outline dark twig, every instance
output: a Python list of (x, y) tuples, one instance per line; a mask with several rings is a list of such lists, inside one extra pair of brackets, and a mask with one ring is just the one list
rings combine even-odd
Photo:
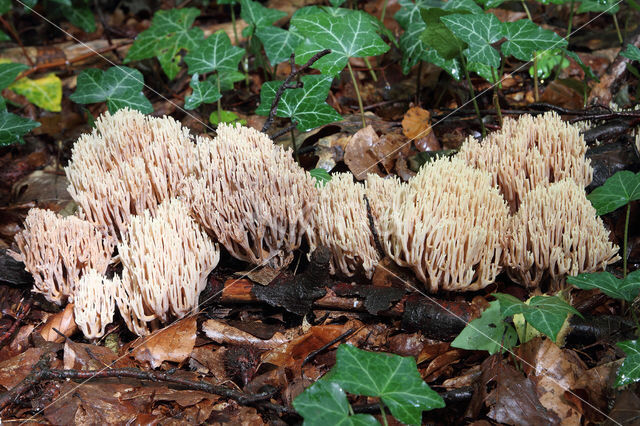
[(0, 17), (0, 22), (5, 28), (14, 38), (20, 47), (24, 56), (31, 67), (36, 66), (32, 59), (28, 54), (19, 36), (12, 25), (1, 16)]
[(315, 54), (303, 65), (299, 68), (296, 68), (293, 60), (294, 54), (291, 55), (291, 61), (292, 65), (290, 74), (286, 78), (276, 92), (268, 117), (261, 131), (264, 133), (270, 128), (274, 120), (279, 102), (285, 90), (289, 88), (296, 88), (300, 86), (290, 84), (293, 79), (301, 72), (304, 71), (316, 62), (316, 61), (332, 52), (329, 48)]
[(367, 212), (367, 216), (370, 230), (373, 236), (375, 246), (377, 251), (380, 258), (384, 258), (385, 256), (383, 248), (381, 244), (375, 223), (370, 204), (368, 197), (365, 194), (364, 196)]
[[(0, 395), (0, 410), (17, 401), (19, 397), (41, 382), (52, 380), (60, 381), (67, 380), (89, 380), (103, 378), (131, 378), (146, 381), (171, 383), (188, 389), (201, 391), (231, 399), (242, 405), (248, 405), (259, 404), (270, 399), (275, 393), (275, 389), (254, 394), (247, 394), (222, 386), (215, 385), (202, 381), (189, 380), (171, 375), (176, 370), (171, 370), (167, 372), (153, 371), (145, 371), (133, 368), (124, 368), (94, 371), (85, 371), (69, 369), (50, 369), (50, 359), (48, 353), (33, 367), (32, 373), (12, 389)], [(276, 411), (283, 412), (288, 412), (279, 407)], [(272, 409), (275, 404), (269, 404)]]
[(283, 135), (292, 130), (296, 127), (296, 124), (291, 124), (291, 125), (274, 133), (274, 134), (270, 136), (271, 139), (275, 141), (276, 140)]
[(318, 349), (313, 351), (307, 355), (302, 364), (301, 367), (303, 367), (320, 353), (326, 350), (336, 343), (343, 340), (347, 338), (357, 331), (355, 328), (351, 328), (345, 332), (341, 335), (327, 343)]
[(16, 315), (14, 323), (5, 331), (0, 334), (0, 348), (4, 347), (4, 346), (10, 342), (12, 337), (25, 317), (29, 314), (31, 307), (31, 299), (24, 304), (20, 306)]

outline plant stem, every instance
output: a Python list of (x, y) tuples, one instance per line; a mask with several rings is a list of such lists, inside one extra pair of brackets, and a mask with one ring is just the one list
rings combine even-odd
[[(222, 113), (221, 100), (221, 96), (217, 101), (218, 124), (219, 126), (222, 120), (221, 117)], [(220, 79), (220, 74), (218, 71), (217, 76), (217, 85), (218, 93), (220, 93), (221, 86)]]
[(381, 22), (384, 22), (385, 14), (386, 14), (386, 10), (388, 2), (388, 0), (385, 0), (383, 4), (383, 6), (380, 19)]
[(484, 125), (478, 104), (475, 96), (475, 92), (472, 84), (468, 70), (466, 61), (463, 55), (460, 55), (460, 57), (463, 68), (471, 97), (472, 102), (477, 115), (481, 125), (481, 131), (483, 138), (486, 137), (486, 129)]
[(618, 37), (620, 43), (622, 46), (624, 42), (623, 39), (620, 29), (616, 14), (612, 14), (614, 23)]
[(529, 10), (525, 0), (521, 0), (521, 5), (522, 3), (523, 9), (524, 9), (529, 20), (533, 22), (532, 17)]
[(357, 97), (361, 115), (363, 129), (364, 128), (366, 127), (366, 123), (363, 104), (360, 92), (356, 78), (351, 66), (349, 62), (347, 62), (347, 64), (352, 80)]
[(376, 73), (367, 57), (364, 57), (364, 60), (373, 79), (375, 83), (376, 82), (378, 81)]
[(631, 203), (628, 203), (627, 206), (624, 231), (623, 248), (623, 278), (626, 278), (627, 274), (627, 255), (628, 233), (629, 223), (630, 217), (630, 213)]
[(235, 13), (233, 4), (230, 5), (231, 10), (231, 14), (233, 33), (234, 33), (235, 45), (237, 46), (239, 41), (238, 37), (236, 21)]
[(385, 410), (385, 406), (381, 399), (379, 403), (382, 417), (383, 423), (384, 426), (388, 426), (388, 423)]
[(534, 70), (534, 97), (536, 102), (539, 102), (539, 89), (538, 68), (538, 55), (536, 51), (534, 54), (533, 64)]
[(493, 97), (494, 105), (496, 109), (497, 116), (501, 127), (503, 123), (501, 108), (500, 107), (498, 93), (499, 81), (495, 68), (491, 67), (492, 73), (492, 75), (494, 80), (493, 91)]
[(296, 142), (294, 131), (294, 127), (292, 127), (290, 132), (292, 145), (294, 157), (296, 162), (299, 164), (300, 164)]
[(419, 64), (417, 72), (416, 87), (416, 94), (415, 98), (417, 107), (418, 106), (420, 106), (420, 102), (421, 82), (421, 77), (423, 69), (423, 61), (419, 61)]
[(574, 11), (575, 0), (571, 0), (570, 5), (570, 14), (568, 24), (566, 38), (568, 44), (571, 34), (573, 21)]

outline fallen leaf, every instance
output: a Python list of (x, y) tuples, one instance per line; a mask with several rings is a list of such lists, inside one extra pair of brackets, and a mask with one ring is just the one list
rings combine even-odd
[(412, 107), (406, 112), (402, 121), (402, 125), (403, 133), (407, 138), (412, 140), (417, 138), (421, 138), (427, 136), (427, 134), (432, 132), (430, 122), (431, 116), (430, 112), (420, 107)]
[(197, 324), (195, 315), (181, 320), (142, 339), (136, 340), (130, 345), (135, 348), (130, 354), (137, 360), (150, 363), (152, 368), (157, 368), (165, 361), (182, 362), (188, 358), (194, 347), (196, 338)]
[(259, 349), (271, 349), (282, 345), (290, 341), (277, 331), (270, 340), (266, 340), (260, 339), (246, 332), (216, 320), (212, 319), (202, 323), (202, 330), (209, 338), (218, 343), (250, 346)]
[(70, 302), (65, 308), (65, 309), (49, 317), (47, 321), (41, 329), (40, 334), (46, 341), (60, 343), (64, 342), (65, 338), (56, 332), (54, 328), (64, 335), (68, 337), (74, 334), (78, 328), (75, 322), (73, 309), (74, 305)]
[[(409, 152), (410, 146), (406, 141), (403, 136), (392, 132), (388, 132), (379, 138), (371, 124), (355, 133), (345, 148), (344, 161), (356, 178), (356, 179), (361, 180), (365, 179), (367, 174), (371, 173), (375, 173), (382, 177), (389, 173), (393, 168), (395, 160), (398, 156), (404, 156)], [(384, 172), (380, 167), (384, 167)]]
[(0, 363), (0, 385), (6, 389), (10, 389), (22, 381), (27, 376), (31, 373), (32, 368), (40, 359), (44, 352), (44, 350), (39, 348), (30, 348), (21, 354)]

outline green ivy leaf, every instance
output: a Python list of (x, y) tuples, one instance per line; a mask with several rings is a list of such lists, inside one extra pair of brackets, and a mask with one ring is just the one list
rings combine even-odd
[(443, 8), (444, 10), (455, 11), (459, 13), (463, 11), (473, 14), (483, 14), (484, 12), (482, 8), (473, 0), (449, 0), (444, 4)]
[(304, 39), (297, 34), (274, 26), (270, 26), (256, 29), (256, 34), (262, 43), (269, 61), (272, 66), (288, 60), (297, 47)]
[(582, 0), (576, 13), (599, 12), (605, 12), (611, 14), (616, 14), (619, 10), (619, 0)]
[(445, 407), (443, 399), (424, 382), (417, 369), (414, 357), (404, 357), (396, 355), (377, 353), (361, 350), (350, 345), (343, 344), (338, 347), (335, 366), (330, 380), (337, 382), (345, 391), (350, 393), (381, 398), (382, 402), (388, 407), (394, 417), (404, 423), (421, 425), (421, 417), (422, 411)]
[(522, 61), (529, 61), (533, 59), (536, 51), (567, 47), (568, 42), (559, 36), (554, 32), (540, 27), (528, 19), (522, 19), (515, 22), (507, 22), (503, 24), (504, 30), (504, 35), (508, 40), (502, 44), (501, 49), (505, 56), (512, 56)]
[(492, 355), (502, 349), (509, 350), (517, 344), (517, 337), (516, 332), (512, 326), (504, 322), (501, 313), (499, 301), (493, 301), (480, 317), (470, 322), (454, 340), (450, 345), (453, 347), (470, 350), (486, 350)]
[[(301, 78), (304, 87), (295, 89), (286, 89), (281, 97), (276, 114), (279, 117), (290, 117), (296, 124), (298, 129), (303, 132), (313, 129), (322, 125), (343, 119), (326, 101), (333, 77), (321, 75), (308, 75)], [(263, 84), (261, 91), (261, 102), (255, 114), (268, 116), (278, 88), (282, 85), (282, 81), (271, 81)]]
[(138, 70), (123, 66), (116, 66), (104, 71), (97, 69), (85, 69), (78, 77), (76, 91), (69, 97), (73, 102), (81, 104), (97, 103), (106, 101), (108, 108), (111, 113), (125, 107), (138, 110), (144, 113), (150, 113), (154, 111), (150, 102), (142, 92), (144, 81), (142, 74)]
[(346, 0), (329, 0), (330, 3), (332, 7), (336, 8), (342, 5), (345, 1)]
[(534, 296), (529, 300), (528, 308), (524, 313), (525, 319), (536, 329), (549, 337), (555, 342), (558, 334), (567, 318), (570, 313), (580, 315), (578, 311), (558, 296)]
[(325, 185), (330, 181), (332, 177), (331, 176), (325, 169), (321, 168), (315, 168), (311, 170), (310, 169), (309, 174), (316, 180), (315, 185), (317, 187), (321, 187)]
[(124, 61), (126, 63), (156, 56), (169, 79), (174, 79), (180, 69), (179, 63), (180, 61), (179, 52), (183, 49), (190, 51), (198, 47), (198, 43), (203, 37), (203, 31), (199, 28), (190, 28), (195, 20), (200, 13), (199, 9), (191, 8), (161, 10), (155, 13), (150, 28), (140, 33), (131, 47)]
[(380, 425), (373, 416), (366, 414), (358, 414), (353, 416), (349, 416), (349, 404), (345, 393), (338, 383), (337, 383), (324, 378), (317, 381), (302, 393), (293, 401), (293, 405), (296, 410), (304, 419), (304, 425), (322, 426), (331, 425)]
[(640, 174), (635, 174), (630, 171), (624, 170), (616, 173), (612, 176), (601, 186), (592, 191), (588, 196), (598, 215), (606, 214), (626, 205), (630, 202), (640, 199)]
[(298, 46), (295, 53), (297, 64), (304, 64), (315, 54), (325, 49), (331, 49), (332, 52), (316, 61), (312, 67), (319, 70), (324, 74), (335, 76), (346, 66), (349, 57), (361, 57), (381, 55), (389, 50), (389, 46), (380, 38), (371, 22), (361, 14), (350, 13), (342, 17), (333, 17), (323, 12), (309, 15), (295, 15), (290, 22), (306, 40)]
[(8, 62), (0, 64), (0, 91), (6, 88), (13, 83), (20, 73), (25, 70), (29, 68), (28, 66), (23, 64), (17, 63)]
[(399, 0), (398, 3), (401, 7), (394, 16), (395, 19), (403, 29), (407, 30), (410, 25), (419, 22), (423, 22), (421, 15), (421, 10), (429, 8), (442, 8), (445, 3), (439, 0)]
[(598, 289), (610, 297), (631, 302), (637, 297), (640, 292), (640, 269), (629, 274), (623, 279), (619, 279), (612, 274), (608, 272), (588, 273), (580, 274), (576, 276), (567, 278), (568, 283), (585, 290)]
[(585, 73), (588, 77), (597, 82), (599, 82), (599, 78), (595, 74), (591, 68), (583, 62), (579, 55), (574, 52), (567, 49), (563, 49), (565, 55), (569, 57), (575, 61), (578, 65)]
[(620, 53), (623, 56), (636, 61), (640, 61), (640, 49), (634, 45), (629, 43), (627, 46), (626, 50)]
[(62, 87), (61, 80), (55, 74), (51, 73), (43, 77), (36, 79), (22, 78), (9, 86), (8, 88), (17, 93), (26, 97), (32, 103), (43, 109), (50, 111), (57, 112), (61, 111)]
[(618, 371), (615, 387), (618, 387), (633, 383), (640, 380), (640, 340), (630, 340), (630, 341), (617, 342), (617, 346), (623, 350), (627, 356)]
[(500, 312), (503, 319), (505, 319), (511, 316), (525, 312), (528, 306), (523, 302), (519, 299), (514, 296), (508, 294), (500, 293), (494, 293), (492, 294), (499, 302)]
[(5, 32), (1, 31), (0, 32), (0, 41), (10, 41), (11, 39)]
[(469, 45), (464, 53), (469, 62), (478, 62), (497, 69), (500, 65), (500, 56), (497, 50), (490, 45), (497, 42), (504, 36), (503, 31), (503, 25), (494, 14), (469, 15), (455, 14), (454, 15), (444, 16), (440, 19), (456, 36)]
[(0, 0), (0, 15), (4, 15), (5, 14), (11, 10), (11, 0)]
[(209, 117), (209, 121), (216, 126), (220, 123), (239, 123), (246, 126), (248, 122), (244, 119), (240, 119), (238, 115), (232, 111), (220, 110), (220, 117), (217, 110), (211, 113)]
[(94, 16), (89, 7), (85, 5), (76, 5), (70, 6), (60, 5), (60, 13), (72, 24), (86, 32), (89, 33), (96, 31), (96, 24)]
[(242, 35), (247, 38), (252, 36), (255, 30), (258, 28), (270, 26), (278, 20), (286, 16), (286, 13), (279, 10), (268, 8), (257, 2), (252, 0), (240, 0), (241, 6), (241, 16), (248, 25), (242, 32)]
[(234, 89), (234, 83), (243, 80), (245, 77), (245, 75), (238, 71), (234, 70), (225, 70), (224, 72), (216, 73), (210, 75), (207, 79), (209, 81), (217, 86), (218, 82), (217, 83), (218, 76), (220, 79), (220, 91), (222, 92)]
[(190, 86), (192, 89), (192, 94), (185, 99), (184, 108), (188, 110), (195, 109), (203, 103), (212, 103), (223, 97), (216, 87), (209, 81), (199, 82), (199, 73), (195, 73), (191, 79)]
[(457, 13), (458, 12), (447, 11), (440, 8), (421, 9), (421, 15), (426, 26), (420, 38), (423, 43), (436, 51), (439, 56), (447, 60), (452, 60), (458, 58), (462, 51), (467, 47), (466, 43), (454, 35), (454, 33), (441, 21), (441, 17)]
[(228, 35), (222, 30), (221, 30), (209, 36), (206, 40), (202, 40), (197, 43), (197, 48), (189, 52), (184, 59), (191, 74), (197, 73), (201, 74), (216, 71), (222, 73), (228, 71), (237, 71), (239, 63), (245, 52), (242, 48), (232, 45)]
[(6, 111), (0, 111), (0, 146), (4, 146), (16, 143), (23, 143), (22, 136), (23, 136), (34, 128), (40, 126), (40, 123), (17, 115)]

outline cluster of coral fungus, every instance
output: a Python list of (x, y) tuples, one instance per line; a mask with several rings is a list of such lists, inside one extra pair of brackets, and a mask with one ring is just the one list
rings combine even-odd
[[(63, 217), (47, 210), (31, 209), (23, 230), (16, 237), (20, 257), (35, 279), (35, 290), (54, 303), (74, 302), (75, 320), (88, 338), (100, 337), (113, 319), (116, 306), (131, 331), (142, 336), (165, 321), (187, 315), (197, 306), (199, 294), (204, 288), (208, 274), (218, 264), (220, 244), (234, 257), (257, 265), (284, 266), (306, 237), (312, 250), (321, 245), (332, 250), (331, 271), (349, 276), (361, 271), (370, 278), (382, 254), (376, 248), (373, 231), (377, 229), (384, 254), (402, 266), (411, 268), (429, 291), (447, 290), (466, 291), (480, 289), (492, 283), (503, 269), (523, 285), (536, 286), (544, 276), (559, 282), (567, 275), (598, 270), (617, 259), (617, 248), (608, 241), (608, 233), (584, 194), (584, 188), (591, 180), (592, 169), (584, 157), (586, 146), (577, 129), (562, 122), (556, 114), (505, 121), (502, 131), (492, 134), (481, 144), (469, 138), (456, 158), (438, 160), (423, 167), (409, 182), (369, 175), (364, 183), (357, 183), (351, 174), (338, 174), (322, 188), (315, 187), (313, 178), (295, 163), (290, 152), (275, 145), (266, 135), (249, 128), (220, 125), (216, 138), (194, 137), (174, 119), (148, 117), (127, 109), (98, 118), (95, 130), (76, 141), (66, 173), (70, 184), (69, 191), (79, 207), (75, 216)], [(109, 264), (116, 273), (106, 276)]]

